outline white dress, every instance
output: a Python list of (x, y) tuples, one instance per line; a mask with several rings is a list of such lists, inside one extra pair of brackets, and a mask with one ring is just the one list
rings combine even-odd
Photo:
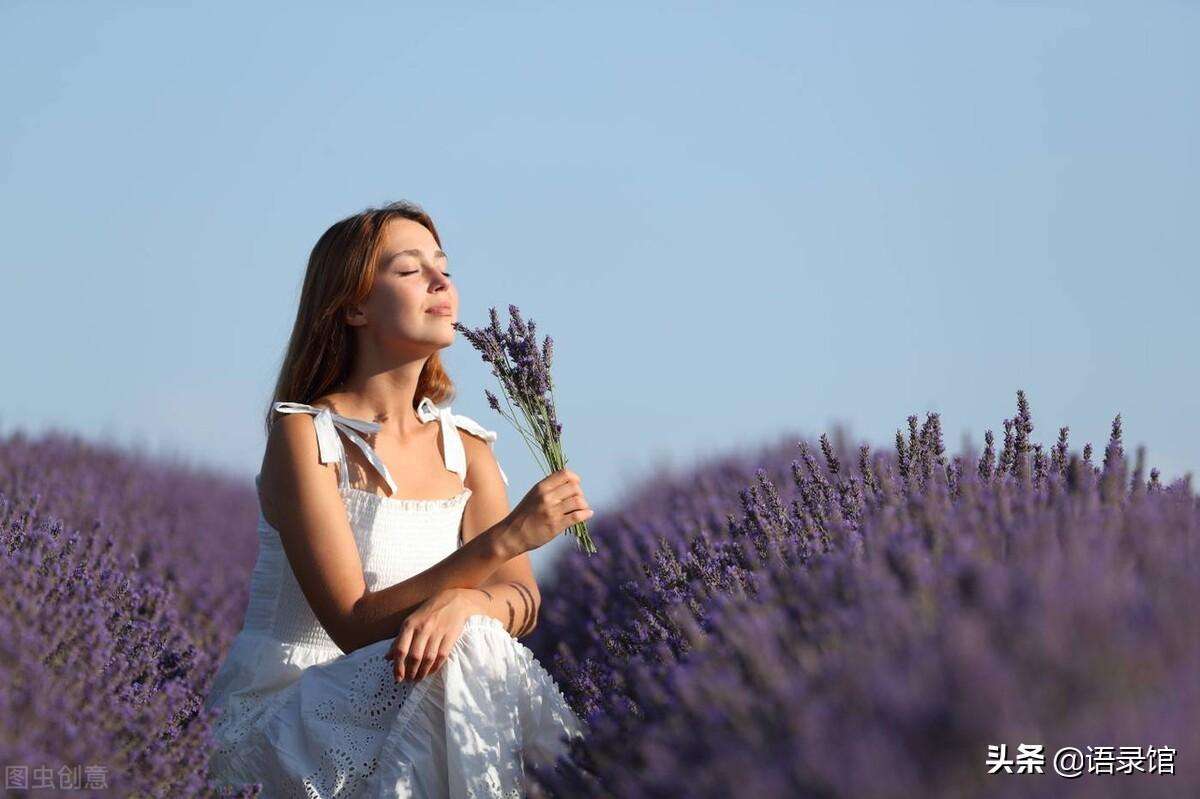
[[(568, 748), (567, 737), (583, 737), (583, 727), (549, 673), (500, 621), (486, 614), (470, 615), (448, 659), (437, 672), (417, 682), (395, 682), (388, 653), (391, 637), (345, 654), (337, 647), (317, 620), (300, 589), (275, 531), (259, 513), (258, 530), (260, 548), (253, 571), (244, 623), (218, 671), (204, 706), (222, 710), (214, 722), (209, 777), (221, 786), (262, 782), (263, 796), (323, 799), (330, 797), (452, 797), (458, 799), (524, 796), (521, 753), (538, 763), (550, 763)], [(445, 499), (396, 499), (349, 487), (341, 433), (362, 450), (395, 493), (395, 485), (384, 464), (356, 432), (373, 432), (379, 425), (300, 403), (275, 403), (276, 411), (313, 415), (322, 463), (338, 462), (339, 485), (362, 562), (366, 586), (375, 591), (407, 579), (444, 559), (461, 545), (460, 524), (471, 489)], [(439, 420), (447, 468), (465, 478), (466, 455), (456, 426), (493, 444), (497, 433), (424, 397), (417, 411), (422, 420)]]

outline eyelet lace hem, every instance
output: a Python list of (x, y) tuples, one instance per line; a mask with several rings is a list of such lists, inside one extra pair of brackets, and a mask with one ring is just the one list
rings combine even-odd
[[(357, 663), (340, 660), (308, 667), (319, 672), (304, 675), (278, 690), (235, 694), (216, 726), (218, 747), (214, 752), (212, 778), (224, 784), (263, 782), (265, 795), (321, 799), (403, 795), (402, 785), (415, 786), (437, 767), (422, 740), (447, 733), (451, 707), (456, 708), (456, 724), (464, 723), (458, 712), (471, 707), (470, 728), (463, 752), (452, 747), (446, 753), (466, 782), (460, 783), (468, 799), (520, 799), (522, 786), (497, 760), (478, 760), (482, 751), (503, 759), (560, 747), (553, 738), (582, 737), (584, 727), (547, 671), (498, 619), (484, 613), (469, 616), (442, 672), (414, 683), (394, 683), (390, 662), (383, 657), (390, 642), (382, 641), (345, 656)], [(492, 712), (505, 713), (518, 706), (531, 708), (516, 726), (494, 726)], [(453, 696), (429, 696), (430, 690), (447, 691), (447, 672), (456, 665)], [(345, 693), (324, 695), (330, 679), (345, 687)], [(446, 706), (447, 722), (429, 712), (446, 701)], [(501, 703), (488, 711), (492, 700)]]
[(528, 661), (528, 665), (534, 680), (538, 687), (549, 688), (561, 703), (568, 708), (571, 707), (557, 683), (528, 647), (511, 633), (500, 620), (488, 614), (474, 614), (467, 619), (468, 623), (474, 619), (479, 619), (482, 625), (494, 628), (508, 636), (517, 649)]

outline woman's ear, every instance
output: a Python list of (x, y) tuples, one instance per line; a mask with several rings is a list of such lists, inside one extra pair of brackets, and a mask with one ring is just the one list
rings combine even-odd
[(343, 316), (346, 323), (352, 326), (359, 326), (365, 323), (365, 313), (359, 305), (348, 305), (343, 312)]

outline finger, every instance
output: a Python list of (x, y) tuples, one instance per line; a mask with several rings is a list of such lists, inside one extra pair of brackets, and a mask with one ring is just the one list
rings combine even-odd
[(400, 649), (399, 645), (394, 645), (392, 653), (392, 668), (396, 683), (402, 682), (411, 676), (412, 670), (407, 664), (409, 651)]
[(393, 646), (395, 653), (395, 661), (398, 667), (398, 680), (404, 680), (406, 675), (405, 658), (407, 653), (411, 647), (414, 631), (410, 625), (406, 623), (403, 627)]
[(428, 636), (423, 641), (423, 645), (420, 650), (415, 649), (410, 655), (410, 662), (412, 665), (410, 672), (412, 681), (416, 682), (421, 679), (424, 666), (425, 650), (428, 645)]
[(429, 674), (436, 659), (441, 645), (441, 641), (444, 635), (431, 636), (422, 663), (418, 672), (417, 680), (423, 679)]
[(572, 497), (582, 497), (583, 493), (579, 484), (573, 481), (562, 484), (547, 492), (546, 496), (548, 503), (553, 504)]
[(590, 509), (586, 499), (582, 494), (567, 497), (554, 506), (554, 510), (560, 514), (567, 515), (575, 511), (587, 510)]
[(447, 660), (449, 655), (448, 650), (439, 651), (437, 658), (430, 670), (431, 675), (436, 674), (442, 667)]
[(419, 651), (414, 652), (410, 658), (412, 664), (411, 675), (411, 679), (414, 683), (419, 681), (421, 678), (425, 660), (425, 649), (424, 647)]
[(566, 516), (568, 526), (572, 525), (590, 518), (594, 515), (594, 510), (590, 508), (573, 511)]
[(428, 632), (423, 631), (417, 633), (413, 644), (406, 658), (406, 673), (413, 682), (419, 679), (418, 675), (424, 656), (424, 652), (428, 643), (430, 635)]
[(436, 662), (432, 671), (436, 672), (441, 669), (450, 657), (462, 636), (463, 631), (465, 627), (465, 619), (464, 622), (456, 624), (452, 630), (448, 631), (442, 642), (442, 646), (439, 651), (438, 661)]
[(552, 489), (557, 489), (563, 486), (578, 485), (580, 480), (579, 476), (572, 471), (564, 467), (552, 473), (548, 482), (548, 488)]

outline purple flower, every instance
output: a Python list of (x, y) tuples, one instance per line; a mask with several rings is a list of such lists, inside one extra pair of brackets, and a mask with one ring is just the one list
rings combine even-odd
[[(820, 460), (809, 443), (792, 441), (641, 482), (620, 509), (598, 523), (607, 545), (596, 558), (568, 557), (546, 600), (530, 642), (589, 725), (589, 735), (558, 768), (531, 771), (539, 796), (937, 796), (977, 794), (989, 744), (1043, 744), (1047, 749), (1090, 742), (1138, 748), (1140, 764), (1191, 752), (1200, 702), (1194, 683), (1200, 664), (1200, 619), (1187, 610), (1200, 590), (1200, 570), (1183, 554), (1200, 544), (1200, 507), (1188, 476), (1168, 486), (1144, 477), (1144, 453), (1126, 481), (1119, 423), (1115, 422), (1102, 473), (1068, 449), (1065, 426), (1048, 458), (1031, 439), (1032, 416), (1022, 391), (998, 466), (989, 430), (984, 458), (967, 451), (945, 463), (939, 416), (909, 417), (909, 437), (898, 434), (894, 454), (858, 449), (858, 469), (847, 472), (849, 447), (822, 435)], [(1112, 797), (1153, 792), (1154, 780), (1173, 779), (1170, 793), (1200, 793), (1200, 775), (1194, 769), (1164, 776), (1135, 772), (1127, 784), (1093, 782), (1087, 793)]]
[[(507, 330), (501, 330), (498, 313), (494, 307), (489, 309), (490, 326), (474, 329), (456, 322), (455, 326), (481, 355), (484, 361), (493, 365), (493, 375), (499, 379), (502, 391), (519, 412), (516, 417), (505, 414), (495, 396), (485, 391), (490, 407), (505, 416), (520, 432), (535, 453), (540, 453), (544, 459), (542, 466), (547, 473), (563, 468), (566, 463), (561, 444), (562, 426), (557, 420), (550, 369), (553, 355), (551, 337), (546, 334), (542, 348), (538, 346), (535, 321), (523, 319), (517, 306), (510, 304)], [(595, 550), (586, 521), (572, 525), (571, 531), (584, 551), (593, 554)]]

